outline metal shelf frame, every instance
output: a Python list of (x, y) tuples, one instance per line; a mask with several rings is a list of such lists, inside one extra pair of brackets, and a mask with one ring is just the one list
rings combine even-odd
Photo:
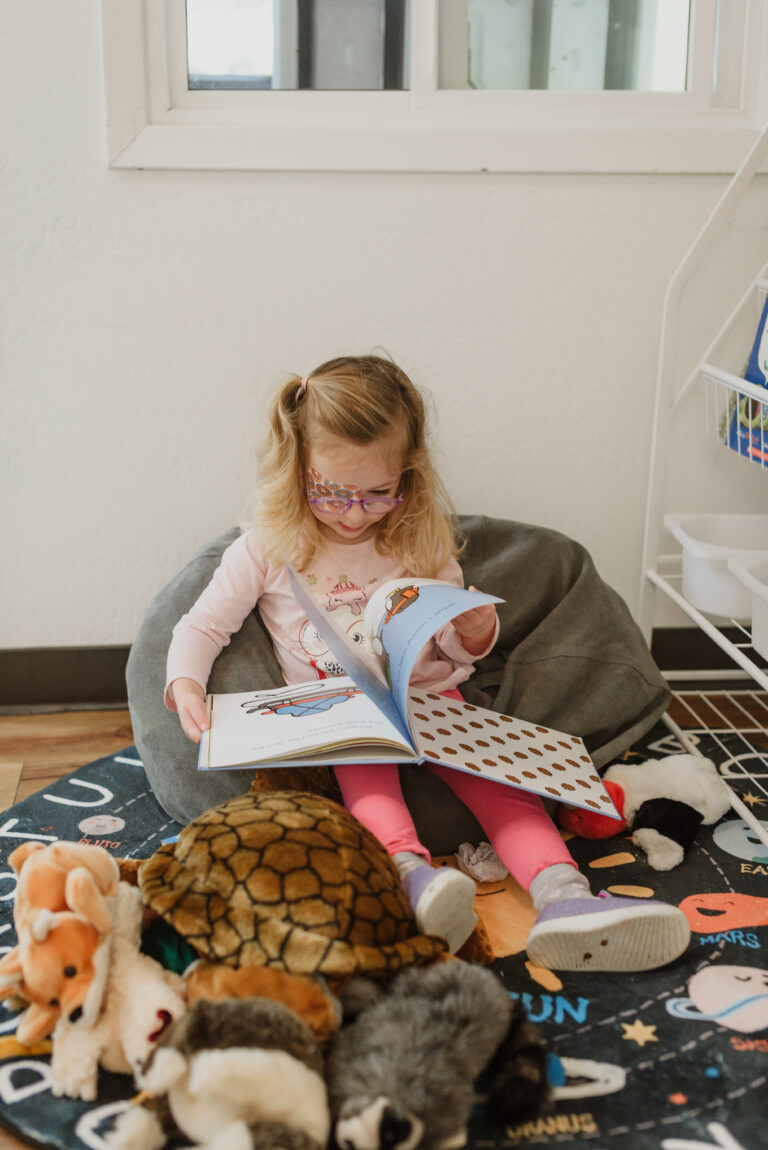
[[(672, 577), (660, 574), (660, 542), (664, 511), (664, 489), (672, 419), (697, 381), (708, 386), (707, 414), (714, 435), (728, 450), (732, 417), (746, 403), (748, 416), (761, 428), (756, 447), (750, 451), (758, 483), (768, 468), (768, 392), (711, 362), (724, 336), (744, 317), (756, 291), (762, 304), (768, 292), (768, 268), (762, 269), (703, 355), (691, 375), (681, 383), (677, 372), (681, 300), (715, 240), (726, 228), (731, 216), (768, 156), (768, 126), (767, 122), (670, 280), (664, 300), (643, 546), (643, 573), (638, 618), (646, 640), (650, 643), (656, 594), (661, 591), (716, 643), (766, 696), (754, 691), (712, 692), (673, 691), (673, 703), (663, 720), (685, 751), (700, 755), (703, 736), (718, 748), (719, 770), (731, 788), (731, 806), (767, 847), (768, 830), (749, 807), (768, 802), (768, 673), (756, 662), (749, 629), (741, 623), (731, 622), (744, 638), (731, 639), (718, 624), (688, 602)], [(733, 721), (713, 700), (728, 698), (727, 712), (744, 718), (744, 723)], [(733, 787), (737, 781), (749, 787), (743, 797)], [(734, 757), (733, 741), (745, 749)], [(712, 669), (711, 680), (719, 679), (719, 671)], [(685, 722), (677, 722), (672, 711)], [(748, 696), (749, 707), (742, 706)], [(695, 697), (700, 705), (691, 705)]]

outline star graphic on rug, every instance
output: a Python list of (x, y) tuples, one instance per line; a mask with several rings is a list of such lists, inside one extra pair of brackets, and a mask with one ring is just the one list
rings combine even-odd
[(642, 1047), (649, 1042), (657, 1042), (656, 1029), (655, 1025), (648, 1026), (644, 1024), (638, 1019), (632, 1025), (624, 1023), (621, 1024), (624, 1030), (623, 1039), (633, 1041)]
[(743, 801), (751, 806), (753, 806), (758, 803), (763, 803), (766, 801), (764, 797), (753, 794), (750, 792), (741, 796)]

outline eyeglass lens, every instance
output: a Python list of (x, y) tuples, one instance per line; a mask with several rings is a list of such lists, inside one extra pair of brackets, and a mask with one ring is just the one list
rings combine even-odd
[(400, 498), (390, 497), (379, 497), (360, 500), (352, 498), (348, 499), (332, 498), (317, 498), (309, 501), (320, 510), (339, 513), (347, 512), (354, 504), (358, 504), (367, 513), (377, 513), (389, 510), (401, 502)]

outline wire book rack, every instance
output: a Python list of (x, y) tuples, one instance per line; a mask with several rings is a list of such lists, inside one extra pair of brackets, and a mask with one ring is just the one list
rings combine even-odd
[(751, 688), (713, 690), (675, 690), (664, 721), (685, 751), (710, 758), (716, 763), (719, 773), (732, 789), (732, 808), (740, 815), (762, 842), (768, 843), (768, 806), (768, 691)]
[(742, 455), (753, 467), (757, 466), (768, 471), (768, 401), (766, 390), (730, 373), (705, 363), (701, 368), (701, 377), (707, 385), (706, 396), (706, 412), (707, 434), (726, 447)]

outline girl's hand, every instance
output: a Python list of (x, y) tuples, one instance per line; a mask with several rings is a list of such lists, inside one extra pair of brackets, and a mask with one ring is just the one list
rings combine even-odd
[(205, 700), (205, 691), (196, 681), (188, 678), (180, 678), (173, 681), (171, 690), (183, 730), (186, 736), (197, 745), (201, 742), (201, 732), (209, 728), (208, 712)]
[[(456, 617), (453, 621), (454, 626), (466, 651), (471, 655), (479, 655), (487, 648), (493, 637), (496, 625), (496, 607), (492, 604), (484, 604), (478, 607), (468, 610)], [(474, 586), (469, 586), (469, 591), (478, 591)]]

